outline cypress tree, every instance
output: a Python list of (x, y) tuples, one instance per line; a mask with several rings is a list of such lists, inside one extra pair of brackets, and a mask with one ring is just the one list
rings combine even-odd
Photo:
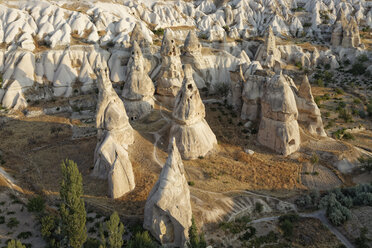
[(120, 219), (118, 214), (116, 211), (111, 215), (109, 220), (105, 222), (105, 231), (107, 232), (108, 238), (108, 242), (106, 242), (106, 238), (104, 234), (103, 225), (100, 225), (100, 233), (101, 243), (100, 248), (105, 248), (107, 247), (106, 243), (108, 243), (108, 247), (111, 248), (121, 248), (123, 245), (123, 241), (122, 237), (124, 233), (124, 227), (123, 223), (120, 222)]
[(110, 216), (110, 220), (106, 222), (106, 226), (108, 233), (108, 239), (109, 247), (112, 248), (121, 248), (123, 244), (123, 240), (122, 238), (124, 231), (124, 227), (123, 223), (120, 222), (120, 219), (118, 214), (116, 211)]
[(206, 248), (207, 246), (204, 238), (204, 234), (203, 233), (199, 235), (198, 236), (198, 232), (197, 227), (195, 223), (194, 218), (192, 218), (192, 224), (189, 229), (189, 240), (187, 243), (187, 247), (190, 248)]
[(27, 248), (18, 240), (10, 240), (12, 241), (8, 242), (7, 248)]
[(62, 231), (64, 235), (68, 238), (69, 245), (74, 248), (81, 248), (86, 240), (87, 239), (86, 220), (86, 213), (85, 208), (84, 201), (81, 197), (83, 193), (82, 177), (79, 171), (76, 163), (71, 160), (63, 161), (61, 165), (62, 173), (63, 176), (60, 189), (60, 196), (62, 202), (60, 206), (60, 212), (62, 223)]

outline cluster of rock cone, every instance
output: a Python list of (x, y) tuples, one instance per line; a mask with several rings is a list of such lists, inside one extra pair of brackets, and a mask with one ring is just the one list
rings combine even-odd
[[(144, 226), (163, 244), (172, 247), (183, 247), (188, 237), (187, 231), (191, 224), (191, 214), (190, 195), (183, 165), (181, 159), (195, 159), (205, 155), (212, 150), (217, 143), (216, 138), (205, 119), (205, 108), (194, 80), (200, 67), (201, 46), (194, 32), (190, 32), (185, 42), (183, 62), (189, 62), (182, 66), (179, 49), (169, 35), (164, 36), (161, 49), (162, 63), (158, 78), (156, 91), (161, 101), (172, 107), (172, 123), (169, 135), (169, 155), (160, 175), (146, 202)], [(114, 198), (120, 197), (134, 189), (135, 185), (133, 169), (128, 156), (128, 146), (133, 143), (133, 130), (129, 123), (129, 118), (134, 119), (141, 118), (151, 112), (154, 106), (155, 87), (145, 68), (145, 60), (142, 53), (145, 49), (133, 40), (131, 55), (127, 68), (127, 80), (122, 91), (123, 103), (114, 90), (105, 70), (97, 70), (99, 91), (97, 114), (98, 141), (95, 154), (94, 176), (108, 180), (109, 195)], [(300, 134), (299, 123), (303, 125), (310, 133), (325, 136), (320, 112), (312, 97), (310, 85), (306, 76), (298, 90), (291, 78), (283, 75), (281, 71), (275, 75), (249, 75), (243, 87), (234, 87), (232, 94), (243, 100), (241, 118), (253, 121), (259, 120), (258, 142), (284, 155), (288, 155), (298, 150), (300, 146)], [(264, 61), (271, 68), (279, 58), (275, 45), (275, 38), (270, 28), (265, 44), (257, 53), (256, 57)], [(236, 80), (244, 81), (244, 76), (241, 71)], [(140, 32), (133, 32), (139, 36)], [(138, 43), (144, 44), (143, 40)]]

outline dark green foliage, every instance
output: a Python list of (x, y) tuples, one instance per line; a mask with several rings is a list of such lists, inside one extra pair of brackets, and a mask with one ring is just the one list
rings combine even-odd
[(260, 246), (266, 243), (274, 243), (278, 241), (278, 235), (272, 231), (271, 231), (266, 235), (257, 237), (250, 241), (251, 247), (262, 247)]
[(50, 238), (56, 227), (56, 217), (52, 215), (47, 215), (43, 217), (42, 216), (41, 223), (41, 233), (43, 237), (47, 239)]
[(256, 229), (254, 227), (250, 226), (248, 226), (247, 231), (239, 238), (241, 241), (245, 241), (243, 240), (247, 241), (253, 237), (256, 233)]
[(73, 248), (79, 248), (83, 245), (86, 240), (87, 236), (87, 232), (85, 224), (86, 222), (86, 213), (85, 208), (84, 201), (81, 197), (83, 193), (82, 181), (82, 177), (78, 169), (77, 164), (71, 160), (67, 160), (62, 162), (61, 167), (63, 176), (60, 189), (60, 196), (62, 202), (60, 206), (60, 212), (62, 223), (62, 233), (68, 237), (69, 243)]
[(358, 61), (362, 63), (369, 61), (368, 60), (368, 58), (366, 54), (361, 54), (363, 55), (359, 55), (357, 58)]
[(18, 222), (17, 218), (13, 217), (11, 217), (8, 222), (7, 225), (7, 227), (11, 229), (18, 226), (19, 224), (19, 220)]
[(358, 159), (361, 164), (363, 169), (365, 169), (367, 172), (371, 173), (372, 171), (372, 158), (370, 157), (362, 157)]
[(366, 237), (367, 232), (368, 234), (368, 229), (365, 227), (360, 230), (360, 236), (355, 240), (355, 244), (357, 248), (369, 248), (369, 245), (367, 243), (368, 241), (372, 241), (370, 239)]
[(36, 196), (30, 199), (29, 200), (27, 204), (27, 210), (30, 212), (36, 212), (38, 213), (43, 212), (45, 207), (45, 203), (44, 199), (40, 196)]
[(9, 243), (8, 241), (7, 248), (27, 248), (18, 240), (11, 240)]
[(4, 224), (5, 222), (5, 217), (4, 216), (0, 216), (0, 224)]
[(319, 162), (319, 156), (315, 153), (313, 153), (311, 159), (310, 160), (312, 164), (318, 164)]
[(86, 248), (99, 248), (101, 243), (100, 242), (99, 240), (92, 238), (88, 238), (86, 242), (85, 242), (83, 247)]
[(340, 88), (336, 88), (335, 91), (338, 95), (339, 94), (343, 95), (344, 93), (344, 91)]
[(369, 116), (372, 116), (372, 100), (366, 105), (367, 109), (367, 112)]
[(188, 181), (188, 185), (190, 186), (194, 186), (195, 184), (196, 183), (192, 181)]
[(352, 116), (348, 110), (344, 108), (339, 110), (339, 116), (337, 116), (345, 121), (345, 123), (353, 122), (353, 120)]
[(143, 232), (139, 232), (135, 234), (134, 238), (131, 239), (128, 243), (127, 248), (157, 248), (157, 246), (156, 244), (151, 238), (147, 231)]
[(363, 75), (366, 71), (366, 67), (367, 68), (362, 62), (358, 62), (353, 64), (351, 70), (350, 68), (349, 73), (353, 74), (355, 76), (359, 75)]
[(263, 209), (263, 204), (259, 202), (256, 202), (255, 205), (255, 211), (259, 213), (261, 213)]
[(160, 28), (156, 30), (153, 30), (153, 33), (158, 36), (163, 36), (164, 34), (164, 29), (162, 28)]
[(17, 238), (20, 239), (26, 239), (30, 237), (32, 237), (32, 233), (28, 231), (26, 232), (22, 232), (17, 235)]
[(288, 220), (285, 220), (279, 224), (280, 229), (283, 231), (283, 236), (286, 237), (291, 237), (293, 233), (293, 223)]
[[(105, 222), (104, 227), (104, 229), (101, 225), (100, 230), (100, 234), (102, 247), (106, 247), (106, 243), (108, 244), (107, 248), (118, 248), (122, 247), (123, 243), (124, 225), (120, 222), (120, 218), (117, 212), (116, 211), (111, 215), (109, 220)], [(107, 235), (103, 235), (106, 231)], [(105, 236), (107, 236), (107, 240), (106, 238)]]
[(190, 248), (206, 248), (207, 246), (206, 241), (205, 243), (204, 235), (202, 234), (199, 235), (198, 232), (197, 227), (195, 223), (194, 218), (192, 218), (192, 224), (190, 228), (189, 229), (189, 240), (187, 243), (187, 247)]
[(279, 217), (279, 226), (280, 228), (283, 232), (283, 236), (286, 237), (291, 237), (293, 233), (294, 223), (298, 222), (299, 218), (300, 217), (296, 214), (287, 214)]
[(346, 129), (344, 128), (342, 128), (332, 133), (332, 136), (337, 139), (354, 139), (354, 136), (350, 133), (346, 132)]
[(349, 209), (340, 203), (341, 201), (342, 203), (350, 205), (350, 200), (348, 199), (343, 199), (346, 198), (341, 191), (335, 191), (329, 194), (328, 194), (321, 199), (319, 206), (326, 209), (326, 214), (329, 220), (335, 225), (340, 225), (342, 224), (349, 219), (351, 214)]
[(244, 216), (244, 217), (234, 220), (236, 221), (224, 222), (220, 223), (219, 226), (220, 228), (233, 234), (237, 234), (243, 232), (247, 227), (250, 221), (249, 217), (248, 216)]

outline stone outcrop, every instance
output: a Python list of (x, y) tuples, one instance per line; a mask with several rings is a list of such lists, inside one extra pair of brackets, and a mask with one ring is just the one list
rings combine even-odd
[(137, 119), (142, 117), (150, 113), (153, 108), (154, 104), (153, 96), (154, 96), (155, 89), (152, 81), (148, 75), (144, 70), (144, 66), (145, 62), (140, 48), (137, 42), (134, 40), (132, 47), (131, 57), (128, 63), (127, 70), (127, 81), (124, 85), (122, 95), (124, 98), (124, 102), (128, 117), (132, 119)]
[(298, 116), (298, 112), (294, 95), (285, 77), (280, 73), (279, 75), (275, 75), (270, 81), (265, 84), (264, 92), (261, 102), (261, 121), (259, 126), (258, 137), (259, 143), (272, 149), (281, 154), (286, 156), (298, 150), (300, 146), (300, 139), (299, 128), (297, 120)]
[(272, 28), (273, 27), (269, 26), (265, 38), (265, 43), (261, 45), (257, 51), (255, 58), (255, 60), (260, 61), (263, 66), (270, 67), (270, 68), (274, 67), (275, 63), (280, 63), (280, 58), (281, 56), (279, 51), (276, 47), (275, 34), (274, 36)]
[(204, 118), (205, 116), (205, 108), (198, 91), (192, 76), (192, 67), (189, 65), (184, 65), (184, 69), (185, 77), (182, 84), (182, 87), (177, 96), (172, 114), (173, 120), (172, 126), (170, 132), (170, 141), (174, 138), (176, 139), (178, 148), (181, 154), (184, 159), (195, 159), (201, 156), (205, 156), (217, 143), (216, 137), (212, 131)]
[(191, 30), (186, 37), (182, 52), (182, 57), (181, 57), (183, 65), (184, 64), (189, 64), (192, 66), (193, 70), (193, 77), (198, 87), (203, 86), (205, 86), (205, 82), (204, 80), (205, 76), (203, 72), (204, 72), (207, 67), (206, 62), (202, 55), (202, 47), (196, 34), (194, 30)]
[(144, 217), (144, 228), (150, 231), (153, 236), (163, 245), (167, 247), (184, 247), (185, 243), (188, 238), (188, 230), (191, 225), (192, 211), (190, 201), (190, 193), (187, 181), (185, 177), (185, 172), (181, 157), (177, 148), (175, 139), (173, 139), (170, 145), (170, 151), (166, 162), (161, 172), (158, 180), (155, 184), (149, 195), (145, 206)]
[(93, 176), (108, 180), (109, 195), (113, 198), (117, 198), (134, 189), (135, 185), (133, 170), (132, 165), (129, 159), (127, 150), (129, 145), (134, 143), (133, 130), (128, 121), (124, 105), (122, 101), (115, 92), (109, 79), (108, 72), (101, 69), (97, 69), (97, 73), (99, 92), (96, 117), (96, 124), (98, 131), (97, 137), (98, 139), (97, 145), (95, 150)]
[(143, 52), (149, 52), (150, 49), (149, 48), (151, 44), (150, 43), (145, 37), (143, 34), (144, 33), (142, 27), (140, 23), (136, 23), (134, 27), (130, 36), (130, 42), (132, 45), (134, 41), (136, 41)]
[(248, 75), (246, 80), (243, 84), (243, 88), (242, 95), (243, 104), (241, 114), (241, 118), (244, 120), (255, 121), (260, 120), (261, 116), (261, 99), (264, 93), (263, 91), (265, 85), (270, 79), (273, 74), (272, 72), (263, 70), (256, 70), (253, 75)]
[(308, 130), (311, 134), (315, 135), (326, 136), (324, 129), (320, 111), (317, 105), (314, 100), (311, 90), (311, 87), (308, 80), (306, 74), (298, 90), (297, 94), (295, 94), (297, 108), (299, 113), (298, 118), (298, 122)]
[(180, 56), (180, 51), (174, 39), (170, 37), (170, 32), (166, 31), (163, 38), (160, 52), (162, 59), (161, 69), (160, 70), (157, 81), (157, 88), (156, 93), (161, 96), (158, 99), (169, 105), (173, 105), (175, 97), (176, 97), (179, 90), (181, 88), (183, 75), (182, 66)]
[(333, 47), (337, 47), (341, 46), (345, 48), (355, 48), (359, 46), (360, 44), (360, 38), (358, 25), (354, 17), (351, 17), (349, 22), (346, 18), (345, 14), (342, 8), (341, 8), (338, 14), (338, 16), (333, 28), (331, 39), (331, 43)]

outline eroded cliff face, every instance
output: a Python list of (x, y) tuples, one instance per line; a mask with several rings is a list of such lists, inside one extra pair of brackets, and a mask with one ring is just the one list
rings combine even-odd
[(184, 247), (185, 243), (188, 238), (188, 230), (191, 225), (192, 211), (190, 201), (190, 193), (187, 181), (185, 177), (185, 172), (181, 157), (177, 147), (175, 139), (172, 139), (169, 148), (168, 158), (159, 176), (158, 180), (155, 184), (148, 197), (146, 202), (144, 216), (144, 228), (150, 231), (153, 236), (163, 245), (170, 247)]
[(123, 103), (114, 90), (108, 76), (108, 72), (103, 69), (98, 69), (97, 71), (99, 90), (99, 95), (96, 116), (96, 124), (98, 131), (97, 138), (98, 140), (94, 156), (94, 167), (92, 175), (99, 178), (108, 180), (108, 191), (111, 198), (118, 198), (129, 192), (135, 188), (135, 183), (132, 165), (129, 159), (127, 150), (129, 145), (134, 142), (133, 134), (133, 130), (129, 123)]

